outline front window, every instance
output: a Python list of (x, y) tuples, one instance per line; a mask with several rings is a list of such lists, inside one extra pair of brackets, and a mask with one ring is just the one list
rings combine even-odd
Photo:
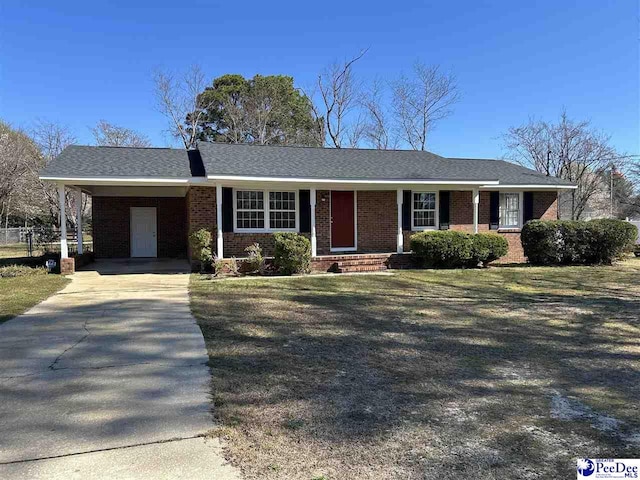
[(500, 193), (499, 212), (499, 228), (518, 228), (520, 225), (520, 193)]
[(296, 230), (297, 226), (296, 209), (296, 192), (290, 191), (235, 190), (235, 224), (236, 230), (243, 231), (251, 230), (258, 231)]
[(270, 202), (269, 207), (270, 229), (296, 229), (296, 217), (295, 192), (269, 192), (269, 196)]
[(236, 191), (236, 203), (237, 213), (236, 226), (240, 229), (265, 229), (264, 192), (260, 191)]
[(436, 192), (413, 192), (413, 226), (418, 229), (423, 228), (434, 228), (436, 225)]

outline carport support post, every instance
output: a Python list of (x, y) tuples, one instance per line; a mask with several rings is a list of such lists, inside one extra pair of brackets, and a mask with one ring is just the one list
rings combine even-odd
[(403, 235), (402, 224), (403, 202), (403, 189), (397, 189), (397, 253), (403, 253)]
[(310, 217), (311, 221), (311, 257), (317, 257), (317, 249), (316, 226), (316, 189), (311, 187), (310, 192), (310, 205), (311, 213)]
[(216, 254), (219, 259), (223, 259), (223, 241), (222, 218), (222, 187), (219, 183), (216, 186), (216, 221), (217, 233)]
[(65, 188), (65, 184), (58, 184), (58, 192), (60, 215), (60, 247), (61, 259), (68, 258), (67, 231), (66, 224), (66, 207)]
[(77, 251), (80, 256), (83, 252), (83, 247), (82, 224), (82, 193), (81, 189), (75, 189), (76, 220)]
[(473, 199), (473, 217), (474, 233), (477, 234), (478, 232), (479, 210), (479, 191), (476, 187), (476, 189), (473, 189), (472, 193)]

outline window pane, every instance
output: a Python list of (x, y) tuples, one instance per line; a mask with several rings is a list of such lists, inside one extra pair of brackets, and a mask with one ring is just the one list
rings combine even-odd
[(296, 217), (295, 192), (269, 192), (269, 208), (270, 212), (269, 217), (269, 227), (272, 229), (296, 229)]
[(519, 202), (520, 196), (518, 193), (501, 193), (500, 195), (499, 214), (500, 218), (499, 220), (500, 226), (507, 227), (515, 227), (519, 226), (520, 220)]
[(414, 210), (435, 209), (436, 197), (435, 193), (414, 193)]
[(259, 229), (264, 228), (264, 207), (263, 192), (259, 191), (236, 191), (236, 200), (237, 214), (236, 227), (243, 229)]
[(288, 210), (295, 211), (295, 192), (270, 192), (269, 196), (270, 198), (270, 210)]
[(435, 227), (435, 211), (431, 210), (432, 211), (414, 211), (414, 226), (419, 227)]

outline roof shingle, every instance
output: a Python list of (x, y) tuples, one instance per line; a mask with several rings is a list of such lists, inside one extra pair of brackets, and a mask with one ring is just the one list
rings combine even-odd
[[(198, 147), (206, 175), (214, 176), (263, 177), (378, 181), (383, 180), (427, 180), (448, 182), (465, 181), (498, 181), (502, 184), (515, 185), (572, 185), (568, 181), (546, 176), (538, 172), (501, 160), (447, 158), (428, 152), (400, 150), (341, 149), (283, 146), (262, 146), (199, 142)], [(202, 171), (191, 170), (188, 152), (184, 149), (117, 147), (69, 146), (40, 172), (42, 177), (70, 178), (116, 178), (121, 177), (181, 179), (202, 175)]]

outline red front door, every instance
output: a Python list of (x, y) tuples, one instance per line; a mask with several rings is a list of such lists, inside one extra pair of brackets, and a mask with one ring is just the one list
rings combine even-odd
[(353, 191), (331, 191), (331, 247), (335, 249), (355, 249), (355, 213), (354, 204), (355, 198)]

